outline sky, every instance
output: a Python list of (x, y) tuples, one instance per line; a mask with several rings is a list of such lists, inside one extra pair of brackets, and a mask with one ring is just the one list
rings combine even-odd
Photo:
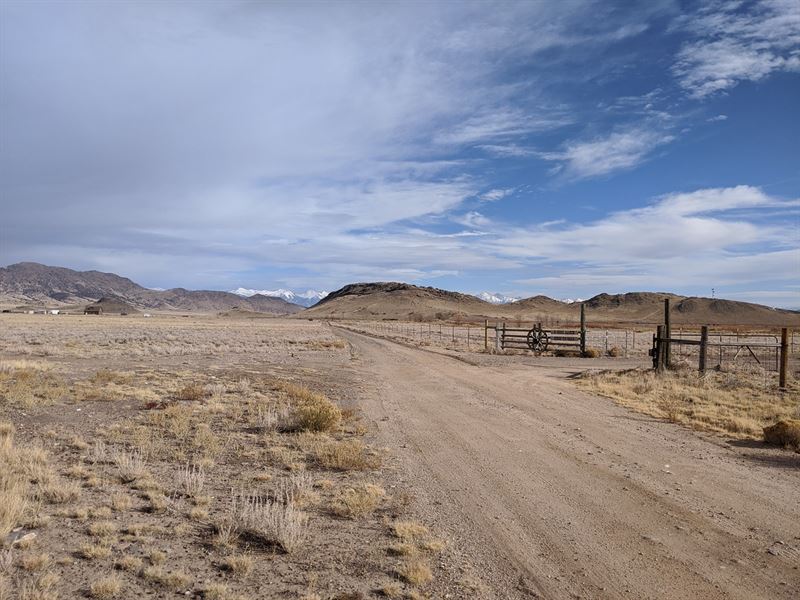
[(23, 261), (115, 272), (149, 287), (335, 289), (353, 281), (402, 281), (473, 293), (491, 291), (516, 296), (588, 297), (601, 292), (668, 291), (800, 308), (800, 3), (795, 0), (706, 2), (580, 0), (524, 2), (28, 2), (0, 1), (0, 265)]

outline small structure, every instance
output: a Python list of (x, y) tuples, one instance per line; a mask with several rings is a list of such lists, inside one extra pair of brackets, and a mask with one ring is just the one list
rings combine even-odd
[(60, 312), (60, 310), (58, 309), (51, 309), (50, 311), (49, 309), (49, 314), (54, 315), (58, 315)]
[(95, 314), (100, 316), (103, 312), (103, 308), (100, 306), (94, 305), (90, 305), (85, 308), (84, 313), (86, 315)]

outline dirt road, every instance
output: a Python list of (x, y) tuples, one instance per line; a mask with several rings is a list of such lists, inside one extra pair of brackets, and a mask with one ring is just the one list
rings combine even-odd
[(417, 493), (425, 518), (450, 540), (451, 556), (461, 557), (483, 584), (482, 596), (493, 598), (735, 598), (800, 598), (800, 461), (796, 454), (730, 445), (723, 438), (711, 438), (616, 407), (611, 401), (578, 391), (561, 370), (513, 365), (475, 366), (444, 356), (337, 329), (350, 343), (366, 384), (364, 409), (387, 447), (400, 448), (398, 476)]

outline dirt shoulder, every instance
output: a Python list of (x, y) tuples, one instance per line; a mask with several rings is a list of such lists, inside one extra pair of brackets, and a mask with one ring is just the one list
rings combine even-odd
[(415, 491), (425, 520), (446, 536), (450, 545), (442, 560), (461, 559), (466, 580), (479, 575), (476, 595), (498, 598), (687, 598), (796, 598), (800, 592), (800, 455), (696, 433), (616, 406), (610, 401), (577, 389), (567, 378), (573, 368), (532, 368), (514, 363), (478, 365), (339, 329), (340, 335), (349, 342), (365, 382), (361, 403), (384, 445), (400, 448), (398, 478)]

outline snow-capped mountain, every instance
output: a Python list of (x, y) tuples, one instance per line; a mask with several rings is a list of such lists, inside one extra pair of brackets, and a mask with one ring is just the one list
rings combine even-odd
[(566, 299), (561, 299), (560, 301), (566, 304), (570, 304), (578, 302), (578, 303), (584, 301), (584, 299), (578, 298), (573, 299), (571, 298), (564, 298)]
[(286, 301), (306, 307), (312, 306), (322, 299), (327, 296), (329, 292), (325, 291), (308, 290), (300, 293), (285, 289), (271, 290), (260, 290), (244, 288), (240, 287), (230, 292), (245, 297), (256, 295), (260, 295), (283, 298)]
[(497, 293), (481, 292), (476, 296), (481, 299), (492, 304), (504, 304), (513, 303), (518, 301), (521, 299), (518, 297), (512, 297)]

